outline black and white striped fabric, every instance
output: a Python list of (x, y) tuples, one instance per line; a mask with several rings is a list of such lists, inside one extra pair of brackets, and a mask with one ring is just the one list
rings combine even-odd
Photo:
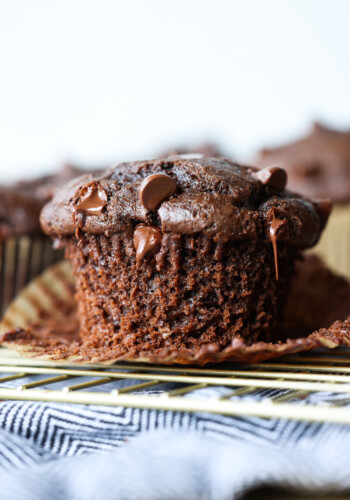
[[(0, 468), (1, 500), (39, 500), (190, 499), (205, 499), (226, 500), (239, 497), (243, 492), (264, 485), (278, 486), (311, 492), (340, 492), (350, 489), (350, 427), (330, 424), (311, 424), (285, 420), (237, 417), (111, 407), (72, 405), (52, 403), (2, 401), (0, 405)], [(313, 395), (297, 404), (321, 402), (325, 404), (343, 396), (323, 393)], [(198, 390), (197, 397), (210, 398), (231, 390), (221, 387)], [(261, 398), (267, 392), (260, 391), (246, 397)]]

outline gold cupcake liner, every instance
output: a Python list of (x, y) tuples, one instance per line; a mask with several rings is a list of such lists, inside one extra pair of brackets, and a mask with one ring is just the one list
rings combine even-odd
[(0, 319), (9, 305), (26, 284), (30, 282), (34, 277), (42, 273), (44, 269), (56, 262), (62, 258), (62, 253), (52, 249), (52, 240), (45, 236), (40, 236), (34, 237), (25, 236), (21, 237), (12, 237), (0, 242)]
[(335, 205), (333, 209), (326, 227), (319, 242), (312, 252), (318, 254), (327, 264), (332, 270), (349, 279), (350, 279), (350, 204)]
[[(309, 350), (318, 347), (334, 348), (341, 345), (350, 346), (350, 321), (343, 320), (350, 315), (350, 284), (341, 278), (335, 276), (322, 266), (319, 260), (311, 257), (299, 267), (299, 278), (293, 286), (285, 321), (292, 329), (290, 337), (275, 343), (260, 342), (248, 345), (241, 339), (236, 339), (222, 351), (214, 344), (205, 345), (197, 350), (175, 350), (165, 349), (156, 352), (148, 351), (137, 352), (133, 350), (123, 354), (103, 348), (96, 348), (82, 342), (79, 337), (74, 292), (74, 282), (69, 263), (63, 261), (51, 267), (29, 284), (9, 307), (0, 325), (3, 346), (18, 352), (26, 357), (66, 362), (111, 364), (117, 361), (128, 361), (168, 365), (175, 364), (204, 366), (209, 363), (219, 363), (225, 361), (244, 363), (256, 363), (285, 355)], [(320, 289), (324, 285), (324, 294), (320, 297)], [(305, 289), (305, 295), (300, 295), (300, 289)], [(313, 333), (303, 334), (305, 328)], [(333, 307), (339, 301), (339, 307)], [(304, 322), (305, 310), (307, 317)]]

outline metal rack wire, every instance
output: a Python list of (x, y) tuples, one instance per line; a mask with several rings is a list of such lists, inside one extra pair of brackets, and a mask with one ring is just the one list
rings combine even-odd
[[(346, 351), (334, 351), (332, 355), (321, 353), (291, 356), (280, 361), (255, 365), (200, 368), (165, 367), (125, 363), (109, 366), (96, 364), (81, 366), (65, 365), (25, 359), (5, 349), (0, 349), (0, 384), (0, 399), (61, 402), (67, 403), (133, 407), (153, 409), (216, 413), (228, 415), (251, 415), (269, 418), (283, 418), (321, 422), (333, 422), (350, 424), (350, 379), (350, 357)], [(340, 395), (334, 400), (320, 404), (313, 404), (306, 401), (311, 393), (329, 393)], [(225, 389), (213, 397), (201, 397), (201, 389), (216, 388)], [(259, 393), (261, 397), (248, 397)], [(116, 382), (123, 382), (115, 388)], [(55, 385), (59, 388), (49, 388)]]

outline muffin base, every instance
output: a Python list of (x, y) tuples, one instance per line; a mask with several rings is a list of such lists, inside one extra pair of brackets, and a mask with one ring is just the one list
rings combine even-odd
[(109, 348), (118, 346), (121, 352), (165, 349), (196, 349), (207, 344), (216, 344), (221, 350), (232, 343), (232, 339), (243, 339), (248, 343), (273, 340), (276, 327), (280, 319), (293, 268), (294, 261), (298, 254), (296, 249), (281, 245), (278, 250), (280, 278), (276, 282), (272, 245), (258, 242), (216, 242), (202, 235), (184, 236), (168, 233), (164, 235), (160, 251), (156, 254), (147, 256), (137, 268), (131, 230), (128, 234), (116, 234), (109, 238), (102, 236), (83, 236), (77, 246), (77, 241), (72, 239), (66, 241), (66, 255), (73, 264), (73, 271), (77, 280), (77, 292), (76, 297), (80, 322), (80, 336), (83, 342), (91, 346)]
[[(2, 336), (2, 345), (19, 352), (23, 356), (40, 360), (75, 363), (97, 363), (110, 364), (120, 361), (144, 362), (157, 364), (170, 365), (174, 364), (203, 366), (209, 363), (234, 362), (245, 363), (260, 363), (265, 360), (279, 357), (283, 355), (305, 351), (317, 347), (333, 348), (341, 345), (350, 346), (350, 283), (327, 270), (315, 256), (308, 256), (305, 262), (297, 263), (297, 273), (293, 280), (283, 321), (279, 326), (280, 340), (275, 343), (259, 342), (248, 345), (241, 339), (234, 339), (231, 344), (221, 351), (216, 344), (207, 344), (198, 349), (172, 349), (166, 348), (155, 351), (131, 350), (123, 354), (118, 346), (110, 348), (92, 346), (83, 343), (79, 336), (79, 325), (74, 297), (74, 282), (68, 262), (63, 261), (50, 268), (32, 282), (11, 305), (0, 325)], [(37, 301), (38, 296), (50, 299), (45, 301)]]

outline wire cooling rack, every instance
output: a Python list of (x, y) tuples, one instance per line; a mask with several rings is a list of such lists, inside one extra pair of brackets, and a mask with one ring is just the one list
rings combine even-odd
[[(0, 348), (0, 398), (3, 399), (136, 407), (140, 408), (213, 413), (229, 415), (251, 415), (269, 418), (283, 418), (321, 422), (350, 423), (350, 377), (350, 355), (345, 351), (335, 351), (331, 354), (319, 353), (289, 356), (282, 361), (254, 365), (201, 368), (164, 367), (126, 363), (109, 366), (96, 364), (84, 365), (65, 365), (19, 358), (18, 354)], [(304, 400), (312, 393), (337, 395), (335, 399), (324, 399), (323, 403), (311, 404)], [(219, 388), (226, 390), (214, 392), (215, 397), (201, 397), (198, 389)], [(260, 391), (261, 398), (248, 398)], [(123, 382), (117, 389), (113, 388), (116, 381)], [(98, 391), (91, 389), (100, 386)]]

